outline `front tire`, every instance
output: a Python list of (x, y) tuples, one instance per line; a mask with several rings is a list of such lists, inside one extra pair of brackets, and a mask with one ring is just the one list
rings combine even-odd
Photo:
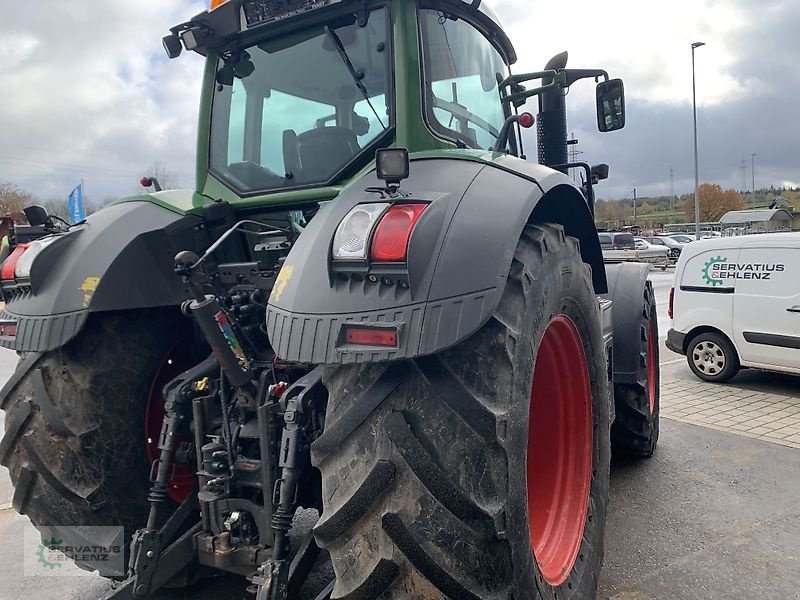
[(337, 579), (332, 598), (363, 599), (383, 598), (466, 599), (499, 598), (594, 599), (602, 561), (609, 478), (609, 392), (597, 301), (575, 240), (566, 237), (560, 225), (527, 226), (518, 244), (500, 306), (486, 325), (465, 342), (436, 355), (402, 362), (331, 367), (324, 377), (329, 393), (325, 433), (312, 445), (312, 460), (323, 476), (323, 514), (314, 531), (319, 544), (329, 550)]
[(656, 301), (652, 284), (648, 279), (644, 285), (639, 312), (631, 315), (638, 327), (638, 370), (635, 381), (631, 383), (619, 383), (614, 385), (614, 392), (616, 416), (611, 430), (612, 452), (619, 455), (650, 457), (654, 454), (659, 436), (660, 406), (660, 387), (659, 344)]
[(728, 381), (738, 373), (740, 366), (738, 355), (735, 348), (728, 338), (718, 333), (709, 331), (697, 334), (688, 344), (686, 354), (688, 364), (693, 373), (702, 380), (714, 383), (722, 383)]
[[(117, 538), (101, 539), (82, 537), (102, 534), (100, 529), (78, 531), (83, 526), (115, 526), (124, 528), (124, 549), (126, 553), (131, 534), (146, 523), (150, 464), (147, 454), (145, 432), (145, 412), (151, 385), (157, 377), (167, 354), (186, 329), (185, 321), (175, 310), (153, 310), (92, 315), (78, 336), (64, 346), (45, 353), (28, 353), (22, 359), (0, 399), (0, 406), (6, 411), (4, 439), (0, 443), (0, 462), (8, 467), (14, 487), (13, 506), (21, 514), (27, 515), (45, 538), (57, 537), (66, 546), (110, 546)], [(102, 576), (121, 577), (125, 572), (101, 572)], [(89, 565), (76, 561), (79, 567), (94, 569), (98, 563)]]

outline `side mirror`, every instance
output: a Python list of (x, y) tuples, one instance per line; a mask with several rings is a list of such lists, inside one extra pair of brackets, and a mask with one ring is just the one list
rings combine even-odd
[(598, 83), (596, 90), (597, 120), (599, 131), (604, 132), (614, 131), (623, 128), (625, 124), (625, 112), (624, 89), (623, 81), (620, 79), (612, 79)]
[(46, 209), (39, 205), (32, 205), (22, 209), (30, 225), (35, 226), (45, 225), (49, 219)]
[(591, 178), (593, 184), (597, 184), (599, 181), (607, 179), (609, 175), (609, 168), (608, 164), (602, 163), (595, 165), (591, 166), (590, 170)]

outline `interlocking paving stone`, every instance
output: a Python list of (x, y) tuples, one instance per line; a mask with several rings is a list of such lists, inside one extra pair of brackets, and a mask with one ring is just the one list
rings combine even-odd
[(712, 384), (700, 381), (694, 382), (664, 378), (661, 383), (661, 415), (666, 418), (728, 432), (750, 438), (754, 438), (795, 448), (800, 448), (800, 397), (761, 392), (736, 387), (735, 380), (726, 384)]

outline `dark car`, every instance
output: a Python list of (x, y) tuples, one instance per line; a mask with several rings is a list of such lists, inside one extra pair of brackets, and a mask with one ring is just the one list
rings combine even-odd
[(635, 246), (634, 236), (629, 233), (603, 232), (598, 234), (601, 245), (601, 249), (606, 250), (623, 250), (627, 249), (634, 250)]
[(665, 246), (668, 248), (668, 255), (669, 257), (677, 260), (681, 253), (682, 249), (682, 244), (670, 237), (666, 236), (654, 236), (650, 237), (644, 237), (644, 239), (654, 245)]

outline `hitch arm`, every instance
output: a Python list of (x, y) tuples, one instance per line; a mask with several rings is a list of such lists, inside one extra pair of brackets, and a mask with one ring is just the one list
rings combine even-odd
[[(194, 537), (202, 528), (201, 524), (197, 523), (163, 551), (158, 557), (157, 563), (151, 575), (150, 582), (150, 592), (159, 589), (195, 558)], [(129, 577), (115, 590), (110, 590), (101, 600), (133, 600), (138, 597), (135, 594), (135, 577)]]

